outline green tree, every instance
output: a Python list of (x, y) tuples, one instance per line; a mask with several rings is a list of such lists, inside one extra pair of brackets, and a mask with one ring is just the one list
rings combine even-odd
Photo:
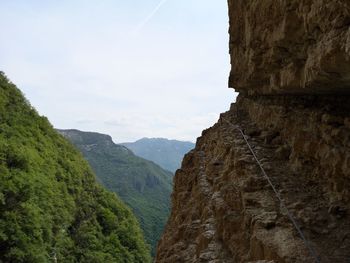
[(145, 243), (139, 226), (131, 211), (124, 205), (116, 195), (108, 192), (96, 183), (95, 176), (87, 163), (79, 152), (64, 138), (56, 132), (46, 118), (40, 116), (24, 97), (20, 91), (8, 80), (4, 74), (0, 72), (0, 262), (24, 262), (29, 263), (52, 262), (55, 257), (61, 262), (150, 262), (149, 248)]

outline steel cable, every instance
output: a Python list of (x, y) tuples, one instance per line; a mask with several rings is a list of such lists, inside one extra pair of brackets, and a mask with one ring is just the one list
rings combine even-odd
[(246, 137), (246, 136), (241, 128), (237, 125), (232, 124), (232, 123), (225, 119), (223, 120), (226, 122), (235, 129), (239, 131), (253, 156), (259, 167), (264, 176), (273, 190), (276, 196), (280, 203), (281, 208), (284, 208), (287, 213), (287, 215), (303, 241), (305, 245), (308, 249), (310, 254), (315, 260), (316, 263), (320, 263), (321, 262), (315, 251), (312, 247), (294, 218), (285, 204), (282, 199), (276, 188), (267, 174), (261, 163), (257, 157), (254, 151)]

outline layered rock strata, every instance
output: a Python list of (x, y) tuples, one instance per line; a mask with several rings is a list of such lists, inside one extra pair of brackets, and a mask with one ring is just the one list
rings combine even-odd
[[(158, 245), (157, 262), (346, 262), (350, 262), (350, 55), (350, 0), (280, 0), (229, 0), (231, 71), (230, 86), (240, 92), (238, 99), (213, 127), (205, 131), (197, 141), (196, 148), (184, 158), (181, 169), (176, 173), (172, 198), (172, 212), (163, 236)], [(270, 179), (270, 183), (259, 167), (259, 162)], [(250, 144), (258, 162), (254, 158), (245, 140)], [(298, 226), (306, 240), (299, 234)]]

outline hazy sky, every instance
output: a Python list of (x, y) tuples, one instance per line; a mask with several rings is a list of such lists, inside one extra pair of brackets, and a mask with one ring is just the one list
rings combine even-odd
[(227, 0), (51, 0), (10, 0), (0, 2), (1, 15), (0, 20), (1, 39), (0, 44), (0, 68), (23, 92), (40, 114), (47, 116), (56, 128), (73, 128), (110, 134), (116, 142), (132, 141), (144, 137), (161, 137), (194, 141), (200, 135), (202, 130), (213, 125), (221, 112), (226, 111), (235, 98), (234, 90), (226, 88), (229, 72)]

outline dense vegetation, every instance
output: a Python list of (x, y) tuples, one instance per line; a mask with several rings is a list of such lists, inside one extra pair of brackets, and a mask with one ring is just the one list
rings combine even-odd
[(157, 242), (160, 237), (169, 214), (170, 210), (170, 195), (172, 187), (171, 183), (173, 175), (152, 162), (146, 160), (134, 155), (130, 150), (123, 146), (114, 144), (110, 136), (91, 132), (83, 132), (76, 130), (61, 130), (60, 132), (72, 141), (81, 151), (91, 165), (102, 184), (108, 189), (117, 193), (133, 210), (140, 222), (145, 235), (146, 240), (151, 244), (154, 252)]
[(169, 140), (161, 138), (144, 138), (132, 143), (124, 143), (122, 144), (131, 150), (137, 155), (148, 160), (150, 160), (156, 163), (165, 169), (175, 173), (176, 170), (180, 168), (182, 160), (185, 154), (195, 147), (194, 143), (174, 140)]
[(4, 74), (0, 72), (0, 262), (36, 262), (68, 262), (151, 262), (148, 247), (143, 240), (142, 233), (136, 220), (129, 209), (118, 199), (116, 195), (108, 192), (95, 182), (95, 178), (89, 166), (78, 151), (63, 137), (56, 132), (45, 117), (40, 117), (16, 87), (8, 81)]

